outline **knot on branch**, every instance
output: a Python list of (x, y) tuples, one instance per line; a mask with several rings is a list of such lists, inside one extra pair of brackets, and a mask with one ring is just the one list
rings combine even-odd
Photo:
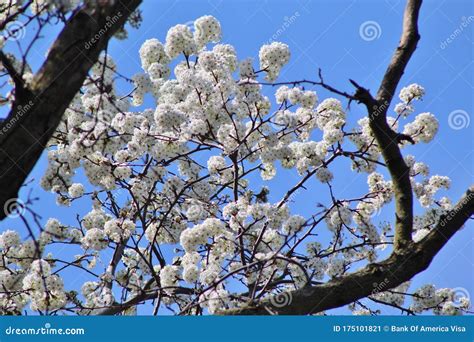
[(406, 134), (400, 133), (399, 132), (396, 136), (396, 140), (398, 144), (402, 144), (404, 141), (408, 141), (409, 142), (413, 145), (415, 144), (415, 142), (412, 137)]
[(350, 83), (356, 88), (356, 92), (355, 92), (353, 97), (358, 103), (362, 103), (366, 105), (369, 110), (369, 112), (371, 112), (373, 107), (377, 106), (377, 102), (371, 95), (369, 90), (361, 86), (356, 82), (354, 80), (350, 79)]

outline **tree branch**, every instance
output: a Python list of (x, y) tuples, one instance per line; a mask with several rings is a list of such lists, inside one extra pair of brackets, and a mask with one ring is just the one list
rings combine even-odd
[[(0, 126), (0, 208), (4, 208), (6, 202), (11, 199), (16, 199), (20, 188), (38, 160), (60, 121), (64, 112), (75, 95), (80, 90), (89, 70), (97, 60), (111, 38), (125, 23), (130, 14), (139, 6), (142, 0), (121, 0), (112, 5), (98, 6), (94, 9), (84, 8), (73, 15), (55, 41), (44, 63), (33, 79), (26, 95), (15, 99), (8, 117)], [(0, 209), (0, 220), (4, 219), (8, 213)]]
[(404, 11), (402, 35), (398, 46), (392, 57), (391, 61), (386, 71), (377, 94), (377, 100), (382, 103), (385, 102), (390, 103), (396, 90), (397, 86), (412, 55), (415, 50), (420, 37), (417, 24), (422, 0), (408, 0)]
[(392, 178), (396, 210), (394, 249), (397, 253), (412, 243), (413, 210), (413, 196), (408, 167), (405, 162), (398, 145), (401, 139), (408, 139), (394, 132), (387, 122), (386, 114), (399, 82), (420, 38), (417, 25), (418, 16), (422, 0), (408, 0), (404, 14), (402, 35), (398, 46), (393, 55), (390, 63), (386, 71), (375, 99), (372, 96), (368, 90), (362, 87), (355, 82), (351, 81), (356, 88), (355, 98), (366, 105), (369, 115), (369, 123)]
[(442, 217), (434, 229), (422, 240), (400, 253), (394, 253), (387, 259), (381, 262), (370, 264), (358, 271), (340, 278), (336, 278), (324, 284), (306, 287), (289, 293), (288, 305), (281, 307), (275, 306), (274, 301), (267, 299), (258, 303), (251, 303), (245, 307), (219, 312), (224, 315), (267, 315), (271, 313), (275, 314), (292, 315), (312, 314), (349, 304), (357, 300), (374, 294), (378, 289), (374, 284), (384, 284), (386, 290), (393, 288), (409, 280), (417, 274), (428, 268), (434, 257), (449, 240), (474, 213), (474, 187), (471, 187), (464, 196), (446, 216)]

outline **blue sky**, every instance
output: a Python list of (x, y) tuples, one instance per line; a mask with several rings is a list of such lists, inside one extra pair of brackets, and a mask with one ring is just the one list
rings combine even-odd
[[(317, 70), (321, 67), (326, 82), (341, 90), (352, 91), (349, 78), (374, 91), (377, 89), (391, 55), (399, 40), (404, 1), (308, 1), (304, 0), (284, 1), (225, 1), (221, 0), (165, 1), (145, 0), (142, 6), (143, 22), (139, 30), (129, 29), (129, 39), (122, 41), (114, 40), (108, 50), (115, 60), (121, 73), (130, 76), (141, 70), (138, 49), (146, 39), (155, 38), (164, 41), (168, 28), (179, 23), (188, 23), (203, 15), (211, 14), (220, 20), (223, 32), (223, 42), (234, 45), (240, 58), (253, 57), (257, 63), (259, 47), (273, 38), (289, 45), (292, 53), (291, 60), (281, 73), (279, 81), (290, 81), (304, 79), (317, 79)], [(403, 154), (411, 153), (430, 166), (431, 173), (449, 176), (452, 180), (451, 189), (442, 193), (457, 201), (473, 180), (473, 123), (461, 129), (453, 129), (448, 120), (450, 113), (457, 111), (469, 119), (473, 112), (473, 42), (474, 14), (472, 0), (426, 0), (422, 7), (420, 21), (421, 40), (401, 82), (400, 87), (417, 82), (426, 88), (426, 95), (423, 101), (416, 104), (416, 113), (433, 112), (440, 122), (440, 130), (433, 143), (404, 148)], [(454, 237), (436, 258), (429, 269), (415, 278), (413, 287), (429, 282), (439, 287), (463, 287), (474, 295), (473, 268), (474, 252), (472, 222)], [(35, 208), (44, 218), (57, 217), (65, 223), (74, 223), (76, 212), (84, 214), (90, 210), (90, 204), (85, 202), (71, 209), (58, 208), (53, 197), (35, 185), (32, 192), (41, 198)], [(340, 197), (351, 197), (366, 191), (365, 176), (349, 171), (346, 163), (342, 162), (330, 169), (335, 173), (335, 190)], [(300, 193), (295, 200), (294, 213), (308, 214), (315, 210), (314, 203), (326, 200), (326, 192), (315, 181), (311, 192)], [(36, 68), (56, 33), (52, 29), (33, 51), (32, 67)], [(296, 173), (289, 173), (289, 178), (277, 177), (268, 184), (272, 188), (271, 199), (278, 199), (284, 189), (284, 178), (294, 183), (298, 180)], [(366, 115), (364, 107), (352, 104), (348, 120), (353, 123)], [(44, 157), (36, 166), (30, 177), (39, 180), (47, 167)], [(0, 230), (21, 228), (20, 220), (10, 219), (0, 223)], [(361, 26), (369, 22), (376, 30), (374, 37), (361, 37)], [(388, 206), (377, 219), (392, 220), (393, 212)], [(320, 99), (334, 96), (319, 88), (311, 88), (317, 91)], [(127, 93), (129, 89), (124, 85), (118, 92)], [(83, 281), (80, 277), (72, 279), (79, 284)], [(270, 95), (276, 90), (270, 88), (265, 91)], [(415, 212), (422, 213), (418, 206)]]

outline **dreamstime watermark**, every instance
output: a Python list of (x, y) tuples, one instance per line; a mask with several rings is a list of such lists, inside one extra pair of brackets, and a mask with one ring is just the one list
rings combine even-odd
[(452, 289), (453, 293), (453, 297), (452, 300), (453, 304), (457, 307), (463, 307), (466, 302), (470, 302), (470, 295), (467, 289), (461, 287), (457, 287)]
[(452, 111), (448, 116), (448, 123), (450, 127), (451, 128), (455, 130), (460, 130), (468, 127), (470, 123), (470, 118), (469, 114), (465, 111), (461, 109), (459, 109)]
[(88, 50), (94, 46), (119, 20), (123, 15), (120, 11), (117, 14), (112, 17), (108, 16), (107, 18), (106, 16), (106, 22), (102, 28), (87, 42), (85, 43), (84, 47), (87, 51)]
[(444, 40), (440, 43), (440, 48), (444, 50), (451, 43), (459, 36), (463, 33), (466, 28), (474, 21), (474, 16), (470, 15), (472, 16), (467, 17), (463, 16), (461, 19), (461, 24)]
[(449, 223), (458, 212), (460, 207), (461, 208), (469, 201), (474, 197), (474, 193), (471, 189), (471, 191), (469, 191), (467, 195), (461, 199), (461, 201), (457, 207), (450, 211), (444, 216), (441, 217), (443, 218), (439, 221), (439, 225), (442, 227)]
[(373, 283), (373, 289), (371, 293), (371, 295), (375, 295), (386, 290), (388, 287), (389, 282), (388, 278), (385, 278), (382, 282), (378, 283)]
[(374, 21), (365, 21), (360, 25), (359, 30), (359, 34), (362, 39), (366, 41), (373, 41), (381, 37), (382, 31), (381, 27), (378, 22)]
[(17, 218), (21, 216), (25, 213), (26, 209), (25, 203), (21, 200), (17, 198), (10, 198), (10, 199), (6, 201), (4, 205), (3, 210), (5, 214), (8, 218)]
[(12, 336), (19, 335), (85, 335), (85, 328), (52, 328), (50, 323), (45, 323), (44, 327), (34, 328), (16, 328), (11, 326), (7, 327), (4, 331), (6, 335), (14, 335)]
[(27, 104), (23, 106), (19, 105), (16, 112), (15, 112), (13, 117), (5, 119), (5, 120), (1, 126), (0, 132), (0, 136), (7, 133), (16, 123), (19, 119), (25, 115), (33, 106), (34, 102), (30, 100)]
[(290, 16), (286, 16), (283, 18), (283, 22), (280, 27), (276, 30), (268, 40), (265, 44), (270, 44), (273, 42), (277, 41), (277, 39), (281, 36), (289, 29), (291, 25), (295, 23), (300, 16), (300, 13), (297, 11)]
[(270, 297), (269, 302), (273, 307), (277, 308), (281, 308), (291, 304), (293, 299), (292, 293), (288, 291), (285, 291)]
[(388, 108), (390, 104), (386, 99), (384, 102), (378, 105), (374, 105), (372, 108), (371, 115), (373, 117), (377, 117), (381, 114), (385, 112)]
[(20, 40), (25, 37), (26, 33), (26, 28), (24, 24), (18, 21), (13, 21), (8, 23), (7, 23), (4, 29), (5, 34), (4, 35), (5, 39), (8, 40), (12, 41), (16, 41)]
[(194, 22), (192, 19), (191, 21), (187, 21), (187, 22), (183, 24), (183, 25), (187, 26), (193, 33), (195, 30)]

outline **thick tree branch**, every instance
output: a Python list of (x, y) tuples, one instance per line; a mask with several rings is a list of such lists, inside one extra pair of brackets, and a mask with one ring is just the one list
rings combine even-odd
[(403, 27), (400, 41), (398, 46), (385, 73), (380, 87), (377, 94), (377, 100), (381, 103), (385, 102), (390, 103), (394, 95), (399, 82), (411, 57), (415, 50), (420, 37), (418, 30), (418, 18), (422, 0), (408, 0), (405, 8), (403, 20)]
[(413, 244), (410, 248), (398, 253), (394, 253), (387, 259), (381, 262), (371, 264), (356, 272), (343, 277), (334, 279), (324, 284), (304, 288), (290, 292), (288, 296), (288, 305), (281, 307), (272, 304), (272, 300), (268, 299), (258, 303), (252, 303), (245, 307), (220, 312), (225, 315), (266, 315), (271, 314), (300, 315), (317, 313), (349, 304), (359, 299), (372, 295), (381, 288), (373, 284), (383, 284), (383, 290), (389, 290), (409, 280), (414, 276), (427, 268), (435, 256), (447, 242), (463, 225), (474, 214), (474, 187), (471, 187), (464, 196), (448, 214), (442, 217), (434, 229), (421, 241)]
[(408, 0), (404, 14), (402, 35), (398, 46), (386, 71), (375, 99), (371, 95), (368, 90), (351, 81), (357, 90), (355, 96), (360, 102), (365, 104), (368, 109), (370, 125), (392, 178), (396, 210), (394, 250), (398, 252), (410, 245), (412, 241), (413, 211), (413, 196), (408, 167), (405, 162), (398, 145), (401, 139), (407, 140), (407, 137), (401, 136), (392, 130), (386, 119), (386, 114), (399, 82), (420, 38), (418, 31), (417, 22), (422, 0)]
[(142, 0), (120, 0), (111, 5), (99, 6), (93, 9), (84, 8), (79, 11), (68, 21), (51, 48), (46, 60), (33, 79), (26, 95), (15, 99), (8, 117), (0, 126), (0, 220), (5, 218), (7, 214), (3, 209), (7, 201), (18, 196), (18, 191), (41, 155), (46, 145), (59, 123), (64, 112), (75, 95), (79, 90), (89, 70), (97, 60), (101, 51), (105, 48), (110, 39), (125, 23), (130, 14), (139, 6)]

